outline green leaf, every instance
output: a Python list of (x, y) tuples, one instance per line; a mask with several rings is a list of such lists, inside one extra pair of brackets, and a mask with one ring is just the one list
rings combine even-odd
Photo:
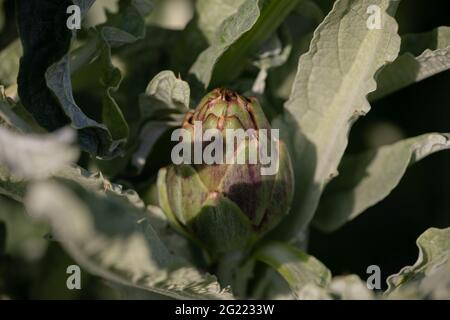
[(30, 134), (26, 135), (13, 132), (3, 127), (0, 127), (0, 165), (7, 169), (10, 174), (17, 178), (26, 179), (38, 179), (45, 178), (53, 174), (69, 164), (76, 161), (79, 155), (78, 150), (70, 145), (74, 140), (75, 136), (73, 131), (69, 129), (64, 129), (48, 135), (40, 135)]
[[(37, 223), (29, 218), (22, 205), (4, 198), (0, 197), (0, 228), (3, 220), (4, 226), (4, 253), (10, 256), (20, 258), (28, 262), (36, 262), (44, 256), (49, 243), (49, 241), (43, 236), (49, 232), (48, 226), (44, 223)], [(0, 247), (0, 258), (2, 254), (2, 250)], [(0, 229), (0, 242), (2, 237)]]
[(27, 133), (31, 131), (31, 130), (27, 123), (23, 120), (14, 112), (12, 102), (8, 98), (4, 97), (2, 92), (2, 88), (0, 86), (0, 128), (4, 127), (13, 131)]
[(378, 87), (377, 91), (370, 95), (370, 100), (375, 100), (437, 74), (450, 69), (450, 27), (440, 27), (428, 33), (406, 35), (402, 37), (402, 46), (401, 55), (392, 63), (383, 68), (377, 78)]
[(144, 94), (140, 98), (140, 105), (142, 116), (145, 118), (152, 118), (153, 120), (157, 120), (154, 115), (156, 113), (184, 113), (189, 110), (190, 98), (190, 88), (188, 83), (176, 77), (172, 71), (162, 71), (154, 77), (148, 85)]
[(292, 49), (287, 62), (277, 68), (270, 70), (268, 78), (268, 83), (271, 93), (280, 100), (278, 110), (282, 111), (282, 103), (289, 99), (293, 83), (296, 77), (298, 63), (300, 56), (307, 52), (315, 30), (325, 17), (317, 4), (309, 0), (301, 0), (289, 19), (287, 24), (292, 38)]
[(374, 292), (368, 289), (367, 284), (363, 281), (356, 275), (348, 275), (344, 276), (340, 276), (334, 277), (329, 287), (329, 295), (335, 299), (346, 300), (371, 300), (375, 298)]
[(255, 259), (259, 260), (269, 265), (278, 271), (283, 278), (287, 281), (294, 295), (298, 298), (302, 296), (302, 290), (306, 287), (311, 284), (324, 288), (328, 286), (331, 280), (331, 273), (322, 263), (315, 258), (307, 254), (293, 246), (286, 243), (276, 242), (272, 242), (265, 245), (256, 252)]
[(390, 276), (387, 280), (389, 287), (385, 294), (390, 298), (399, 298), (403, 299), (407, 298), (420, 299), (450, 299), (450, 228), (442, 229), (430, 228), (417, 239), (417, 245), (419, 249), (419, 257), (414, 265), (405, 267), (397, 274)]
[(102, 33), (104, 38), (112, 47), (116, 47), (135, 42), (144, 38), (146, 33), (145, 17), (151, 12), (153, 5), (151, 0), (132, 0), (119, 3), (119, 12), (116, 14), (108, 14), (108, 19), (104, 26), (102, 26)]
[(9, 86), (14, 84), (17, 82), (17, 78), (19, 70), (19, 58), (22, 54), (22, 48), (19, 40), (15, 40), (4, 49), (0, 53), (0, 84), (5, 86)]
[[(21, 134), (19, 129), (17, 133), (9, 132), (5, 135), (0, 136), (2, 138), (7, 138), (13, 136), (13, 148), (8, 143), (8, 148), (6, 148), (5, 139), (0, 139), (0, 150), (8, 150), (0, 155), (0, 193), (22, 203), (29, 182), (33, 179), (53, 176), (66, 179), (76, 183), (93, 192), (101, 192), (122, 197), (135, 207), (139, 208), (143, 208), (144, 204), (135, 191), (129, 190), (123, 190), (122, 186), (117, 184), (112, 183), (103, 177), (102, 173), (92, 173), (82, 168), (72, 164), (76, 159), (75, 154), (78, 154), (76, 149), (66, 143), (72, 141), (70, 132), (69, 131), (44, 135), (30, 134), (27, 135)], [(0, 126), (0, 132), (6, 132), (5, 129)]]
[(0, 195), (4, 195), (8, 197), (17, 201), (21, 201), (24, 195), (25, 195), (27, 183), (23, 179), (12, 176), (5, 166), (0, 165)]
[[(23, 134), (30, 131), (28, 126), (10, 110), (5, 108), (0, 102), (0, 193), (21, 202), (26, 190), (27, 183), (30, 179), (45, 178), (56, 173), (78, 158), (78, 150), (68, 144), (74, 141), (74, 135), (73, 131), (66, 129), (58, 131), (52, 134)], [(6, 119), (6, 122), (10, 121), (10, 126), (4, 126), (1, 122), (2, 119)], [(3, 118), (5, 114), (4, 111), (7, 111), (7, 117)]]
[[(366, 95), (376, 89), (374, 76), (378, 69), (386, 63), (395, 59), (400, 47), (400, 39), (397, 33), (397, 23), (391, 16), (393, 10), (391, 0), (338, 0), (331, 11), (315, 32), (309, 51), (300, 58), (297, 76), (293, 86), (291, 96), (285, 106), (287, 113), (275, 122), (274, 127), (287, 128), (280, 133), (290, 147), (290, 152), (295, 162), (296, 187), (297, 193), (294, 197), (293, 211), (282, 223), (277, 232), (283, 237), (292, 237), (308, 224), (315, 212), (324, 187), (337, 172), (337, 168), (348, 142), (347, 136), (353, 122), (360, 116), (368, 112), (370, 108)], [(369, 16), (366, 12), (369, 6), (378, 5), (382, 15), (382, 29), (369, 29), (366, 24)]]
[(176, 77), (172, 71), (162, 71), (154, 77), (148, 85), (145, 92), (139, 97), (139, 102), (141, 113), (141, 128), (139, 134), (140, 144), (138, 149), (134, 152), (132, 162), (135, 167), (140, 171), (144, 168), (148, 157), (152, 151), (159, 138), (169, 129), (180, 126), (185, 113), (189, 110), (190, 100), (190, 88), (188, 83)]
[(366, 284), (356, 275), (347, 275), (345, 276), (340, 276), (334, 277), (328, 287), (326, 288), (311, 284), (307, 285), (302, 291), (302, 295), (298, 298), (301, 300), (372, 300), (376, 298), (374, 292), (368, 289)]
[[(116, 91), (121, 81), (120, 71), (111, 64), (111, 47), (130, 43), (143, 38), (145, 34), (145, 24), (144, 17), (151, 8), (151, 0), (133, 0), (122, 5), (118, 14), (109, 15), (107, 23), (101, 27), (97, 37), (85, 46), (76, 50), (71, 69), (69, 50), (73, 34), (65, 27), (66, 15), (65, 10), (71, 2), (66, 0), (57, 4), (49, 0), (43, 1), (33, 0), (25, 3), (21, 1), (18, 7), (19, 19), (19, 27), (24, 48), (24, 53), (19, 74), (19, 94), (24, 105), (42, 126), (49, 130), (54, 130), (66, 124), (70, 125), (79, 131), (79, 141), (82, 149), (102, 158), (110, 158), (119, 154), (128, 137), (129, 130), (123, 116), (122, 112), (112, 97), (112, 92)], [(97, 121), (88, 117), (76, 103), (73, 97), (70, 74), (85, 64), (91, 63), (94, 58), (101, 68), (100, 80), (104, 88), (102, 112), (102, 119)], [(37, 17), (36, 22), (42, 30), (39, 34), (34, 34), (35, 24), (31, 25), (27, 20), (30, 14)], [(81, 0), (77, 2), (83, 9), (84, 14), (92, 4), (94, 0)], [(34, 48), (41, 43), (47, 43), (46, 50)], [(51, 23), (47, 23), (44, 18), (52, 16)], [(57, 41), (51, 41), (47, 39), (57, 39)]]
[(435, 50), (450, 47), (450, 27), (443, 26), (435, 29), (429, 32), (422, 33), (416, 34), (407, 34), (402, 36), (402, 41), (400, 54), (408, 53), (408, 52), (416, 56), (418, 56), (428, 50)]
[(236, 13), (245, 0), (198, 0), (195, 4), (197, 15), (198, 13), (198, 27), (206, 38), (210, 44), (213, 42), (217, 31), (225, 20)]
[[(21, 60), (18, 81), (18, 92), (24, 106), (30, 112), (40, 125), (48, 130), (53, 131), (68, 124), (79, 131), (80, 144), (83, 149), (95, 155), (102, 156), (110, 156), (116, 154), (124, 142), (124, 138), (115, 141), (107, 127), (88, 117), (77, 105), (74, 100), (71, 86), (69, 57), (68, 52), (70, 47), (73, 34), (66, 26), (66, 8), (74, 3), (66, 0), (56, 2), (48, 0), (42, 1), (32, 0), (18, 2), (18, 21), (23, 49), (23, 56)], [(47, 17), (51, 17), (50, 22)], [(35, 30), (40, 30), (36, 34)], [(30, 20), (31, 15), (34, 19)]]
[(328, 185), (322, 197), (313, 223), (322, 230), (327, 231), (335, 230), (347, 222), (353, 219), (370, 207), (382, 200), (397, 186), (409, 166), (434, 153), (443, 150), (450, 149), (450, 134), (441, 134), (434, 133), (423, 135), (359, 154), (345, 156), (339, 167), (339, 176)]
[(299, 0), (246, 0), (239, 8), (235, 14), (229, 17), (222, 23), (215, 36), (209, 48), (202, 52), (192, 67), (190, 72), (195, 75), (200, 82), (207, 88), (211, 86), (218, 86), (226, 84), (236, 78), (242, 70), (251, 54), (267, 39), (272, 35), (285, 18), (295, 7)]
[(263, 94), (266, 86), (266, 81), (268, 74), (268, 70), (274, 68), (278, 67), (286, 63), (291, 55), (292, 47), (292, 40), (288, 27), (282, 26), (278, 32), (264, 43), (253, 64), (260, 69), (259, 73), (252, 88), (252, 92), (256, 94)]
[(139, 288), (174, 298), (185, 299), (198, 299), (231, 298), (231, 295), (221, 289), (213, 276), (201, 274), (192, 266), (181, 258), (171, 253), (150, 224), (144, 213), (121, 199), (114, 197), (104, 197), (69, 183), (46, 182), (33, 185), (25, 201), (28, 212), (34, 217), (48, 221), (52, 227), (55, 237), (75, 260), (88, 271), (103, 278), (125, 285)]

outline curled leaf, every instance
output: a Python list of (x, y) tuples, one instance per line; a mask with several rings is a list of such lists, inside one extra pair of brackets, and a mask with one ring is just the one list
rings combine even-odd
[(323, 194), (313, 223), (322, 230), (329, 231), (337, 229), (386, 197), (398, 184), (409, 166), (438, 151), (450, 149), (450, 134), (444, 134), (432, 133), (408, 139), (386, 146), (360, 154), (344, 156), (339, 168), (340, 175), (330, 183)]

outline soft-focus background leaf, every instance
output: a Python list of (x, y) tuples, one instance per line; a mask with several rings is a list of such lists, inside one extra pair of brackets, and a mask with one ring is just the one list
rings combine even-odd
[(204, 86), (206, 88), (213, 86), (224, 85), (237, 77), (242, 70), (250, 54), (267, 39), (271, 36), (284, 19), (294, 8), (298, 1), (296, 0), (267, 1), (251, 0), (246, 0), (239, 8), (237, 12), (225, 20), (217, 31), (211, 45), (208, 49), (201, 53), (194, 65), (192, 66), (191, 71)]
[(0, 166), (5, 167), (14, 177), (25, 179), (37, 179), (47, 177), (55, 173), (64, 167), (77, 160), (79, 153), (75, 147), (69, 145), (74, 142), (75, 135), (72, 129), (64, 129), (48, 135), (26, 135), (15, 133), (5, 128), (0, 127)]
[(363, 212), (369, 207), (384, 199), (398, 184), (409, 166), (436, 152), (450, 149), (450, 135), (436, 134), (427, 134), (421, 136), (401, 141), (394, 144), (360, 154), (345, 156), (339, 167), (339, 176), (328, 185), (321, 199), (314, 221), (315, 225), (322, 230), (331, 231), (336, 229)]
[(52, 227), (55, 236), (72, 256), (77, 261), (92, 273), (122, 284), (149, 290), (161, 294), (176, 298), (231, 298), (231, 296), (221, 290), (214, 277), (200, 274), (197, 270), (178, 257), (172, 254), (151, 226), (143, 211), (138, 210), (118, 198), (111, 197), (107, 198), (90, 193), (79, 186), (54, 182), (36, 184), (31, 189), (25, 202), (29, 213), (34, 217), (48, 221)]
[[(390, 1), (338, 0), (331, 11), (316, 31), (308, 53), (300, 58), (297, 76), (293, 86), (291, 96), (286, 105), (288, 113), (275, 124), (282, 129), (286, 126), (293, 129), (282, 130), (281, 134), (288, 143), (295, 164), (294, 168), (296, 179), (296, 193), (292, 211), (289, 217), (282, 222), (280, 234), (286, 237), (292, 237), (308, 224), (314, 214), (324, 187), (337, 173), (337, 168), (347, 146), (347, 138), (351, 125), (359, 116), (367, 113), (371, 108), (365, 96), (376, 89), (374, 76), (378, 69), (386, 63), (395, 59), (400, 47), (400, 38), (397, 33), (397, 23), (391, 16), (394, 10)], [(378, 5), (382, 12), (382, 28), (371, 30), (367, 28), (366, 10), (369, 5)]]
[(198, 13), (198, 24), (199, 28), (203, 33), (206, 38), (210, 44), (214, 41), (217, 31), (222, 23), (230, 16), (235, 14), (239, 9), (245, 0), (200, 0), (195, 3), (196, 10)]
[(19, 61), (18, 57), (22, 55), (22, 48), (19, 40), (16, 40), (10, 44), (10, 45), (0, 52), (0, 84), (6, 86), (6, 87), (12, 85), (16, 83), (19, 69)]

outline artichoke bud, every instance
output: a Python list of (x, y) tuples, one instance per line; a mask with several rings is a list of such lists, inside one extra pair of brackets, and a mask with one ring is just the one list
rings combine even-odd
[[(187, 114), (181, 128), (182, 138), (177, 150), (172, 151), (172, 160), (175, 154), (179, 156), (175, 164), (160, 170), (158, 177), (159, 203), (161, 207), (171, 222), (181, 231), (203, 244), (208, 250), (220, 253), (239, 249), (248, 246), (264, 234), (275, 227), (288, 212), (293, 194), (293, 176), (290, 158), (284, 143), (275, 136), (256, 98), (247, 98), (225, 89), (215, 89), (204, 97), (197, 108)], [(184, 162), (179, 161), (182, 153)]]

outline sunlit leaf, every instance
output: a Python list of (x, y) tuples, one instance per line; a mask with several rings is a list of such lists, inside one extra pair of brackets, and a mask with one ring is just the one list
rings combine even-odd
[(133, 155), (132, 163), (138, 170), (142, 170), (146, 162), (147, 158), (152, 151), (154, 146), (160, 137), (169, 129), (181, 125), (181, 121), (185, 113), (189, 110), (190, 102), (190, 88), (188, 83), (176, 77), (172, 71), (162, 71), (152, 79), (146, 89), (145, 93), (141, 95), (139, 100), (141, 115), (142, 126), (139, 135), (140, 143), (139, 147)]
[(255, 0), (246, 0), (239, 8), (237, 12), (225, 20), (217, 31), (213, 40), (209, 48), (202, 52), (193, 66), (192, 65), (191, 71), (204, 86), (206, 88), (213, 86), (223, 85), (232, 80), (241, 72), (249, 57), (265, 40), (269, 38), (282, 22), (287, 15), (292, 11), (298, 2), (298, 0), (271, 0), (267, 1)]
[(322, 197), (314, 222), (320, 229), (328, 231), (336, 229), (357, 216), (386, 197), (398, 184), (409, 166), (434, 153), (443, 150), (450, 149), (450, 134), (427, 134), (399, 142), (360, 154), (345, 156), (339, 168), (339, 176), (328, 185)]
[(405, 267), (397, 274), (390, 276), (387, 280), (389, 287), (386, 293), (389, 298), (396, 298), (405, 299), (409, 298), (416, 299), (450, 299), (450, 228), (442, 229), (430, 228), (417, 239), (417, 245), (419, 249), (419, 257), (414, 265)]
[(53, 174), (77, 159), (79, 154), (78, 150), (70, 145), (74, 141), (75, 135), (71, 129), (64, 129), (48, 135), (26, 135), (15, 133), (5, 128), (0, 127), (0, 166), (4, 167), (14, 176), (18, 178), (29, 179), (44, 178)]
[[(378, 69), (386, 63), (395, 59), (400, 47), (400, 39), (397, 33), (397, 22), (390, 16), (394, 10), (392, 2), (387, 0), (338, 0), (329, 14), (315, 32), (309, 51), (300, 58), (297, 76), (293, 86), (291, 96), (286, 104), (287, 114), (276, 122), (275, 126), (288, 129), (282, 130), (281, 134), (288, 143), (295, 163), (294, 167), (296, 178), (296, 193), (292, 212), (283, 222), (278, 232), (283, 237), (292, 237), (308, 224), (314, 214), (324, 187), (337, 172), (337, 168), (348, 143), (347, 136), (353, 122), (360, 116), (368, 112), (370, 108), (366, 95), (376, 89), (374, 76)], [(367, 8), (375, 4), (380, 8), (382, 17), (382, 29), (369, 29), (367, 23), (368, 19)]]
[(278, 271), (288, 283), (291, 288), (293, 293), (296, 297), (300, 297), (304, 288), (310, 284), (325, 288), (329, 285), (331, 278), (331, 273), (322, 263), (315, 258), (306, 254), (302, 251), (291, 245), (283, 243), (272, 242), (263, 246), (255, 255), (255, 258), (269, 265)]
[(170, 297), (183, 299), (232, 298), (229, 294), (223, 291), (213, 276), (202, 274), (187, 262), (171, 253), (150, 224), (143, 211), (137, 209), (121, 199), (113, 197), (104, 197), (91, 193), (76, 185), (64, 183), (49, 182), (33, 185), (25, 201), (28, 212), (34, 217), (48, 221), (52, 227), (55, 238), (59, 241), (71, 256), (87, 270), (94, 274), (118, 283), (147, 290)]
[(199, 28), (210, 43), (214, 41), (216, 33), (222, 23), (230, 16), (236, 13), (245, 0), (200, 0), (196, 1), (195, 5), (198, 16), (198, 26)]
[(402, 37), (402, 46), (401, 55), (392, 63), (386, 66), (380, 73), (377, 78), (378, 88), (374, 93), (370, 95), (371, 100), (378, 99), (403, 88), (442, 72), (450, 69), (450, 27), (441, 27), (430, 32), (419, 34), (410, 34)]
[(19, 40), (15, 40), (4, 49), (0, 53), (0, 84), (5, 86), (9, 86), (14, 84), (17, 82), (17, 78), (19, 70), (19, 58), (22, 54), (22, 48)]

